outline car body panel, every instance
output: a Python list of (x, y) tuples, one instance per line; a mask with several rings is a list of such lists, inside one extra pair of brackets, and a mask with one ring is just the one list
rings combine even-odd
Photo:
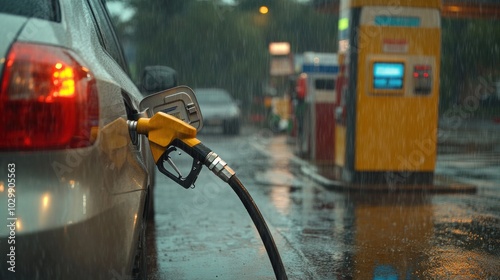
[[(58, 46), (69, 49), (76, 55), (82, 65), (89, 68), (96, 80), (100, 109), (99, 132), (96, 142), (90, 147), (76, 149), (48, 151), (0, 152), (0, 209), (7, 209), (7, 164), (15, 164), (16, 186), (16, 199), (15, 216), (17, 220), (16, 237), (17, 262), (16, 273), (9, 274), (5, 269), (0, 272), (0, 278), (17, 277), (37, 277), (51, 279), (110, 279), (117, 276), (129, 274), (135, 257), (138, 235), (143, 223), (145, 202), (148, 189), (152, 184), (154, 166), (146, 139), (141, 135), (137, 144), (132, 143), (126, 122), (127, 114), (125, 98), (132, 110), (136, 109), (142, 96), (125, 71), (101, 45), (96, 24), (85, 0), (76, 1), (60, 0), (61, 22), (53, 22), (40, 19), (0, 14), (1, 35), (12, 40), (0, 41), (0, 55), (6, 56), (11, 43), (18, 41)], [(0, 252), (8, 252), (10, 246), (7, 241), (9, 230), (5, 226), (0, 228)], [(0, 254), (0, 261), (3, 265), (8, 260), (6, 254)], [(6, 211), (0, 211), (0, 217), (6, 221), (8, 217)]]

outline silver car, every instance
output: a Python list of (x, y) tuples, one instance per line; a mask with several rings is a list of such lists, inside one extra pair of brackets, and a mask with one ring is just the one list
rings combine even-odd
[(218, 88), (197, 88), (195, 91), (203, 117), (204, 127), (215, 127), (222, 128), (223, 134), (231, 134), (235, 135), (240, 133), (240, 129), (241, 111), (238, 104), (226, 90)]
[(138, 107), (142, 94), (130, 79), (120, 45), (117, 40), (104, 4), (101, 0), (50, 0), (34, 1), (22, 0), (18, 1), (4, 1), (0, 7), (0, 119), (0, 221), (0, 279), (127, 279), (131, 274), (135, 278), (145, 277), (144, 258), (145, 219), (149, 204), (148, 190), (153, 187), (154, 167), (146, 138), (130, 136), (125, 120), (139, 117)]

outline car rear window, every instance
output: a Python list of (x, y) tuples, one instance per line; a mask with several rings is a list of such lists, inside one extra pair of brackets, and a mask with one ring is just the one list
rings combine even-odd
[(40, 0), (36, 1), (30, 0), (0, 0), (0, 13), (4, 13), (21, 16), (38, 18), (51, 21), (60, 21), (59, 12), (59, 6), (57, 0)]

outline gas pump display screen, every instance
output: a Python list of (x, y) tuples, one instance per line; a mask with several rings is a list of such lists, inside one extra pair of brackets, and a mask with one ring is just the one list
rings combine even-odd
[(373, 88), (376, 90), (398, 90), (403, 88), (404, 70), (404, 64), (402, 63), (375, 62), (373, 65)]

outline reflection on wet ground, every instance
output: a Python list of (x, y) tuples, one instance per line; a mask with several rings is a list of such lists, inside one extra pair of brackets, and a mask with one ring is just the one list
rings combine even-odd
[[(279, 202), (284, 200), (294, 202), (289, 207), (297, 212), (289, 216), (298, 217), (294, 226), (302, 229), (296, 233), (302, 244), (301, 248), (312, 258), (314, 263), (324, 263), (325, 259), (331, 261), (330, 265), (325, 264), (319, 268), (321, 278), (328, 277), (363, 279), (447, 279), (459, 277), (465, 279), (482, 279), (492, 277), (500, 277), (497, 267), (500, 262), (500, 222), (498, 215), (500, 208), (496, 209), (493, 215), (474, 208), (477, 196), (464, 194), (433, 194), (428, 192), (374, 193), (367, 194), (330, 192), (309, 182), (303, 184), (299, 194), (296, 188), (289, 188), (289, 195), (297, 199), (288, 199), (283, 195), (286, 191), (280, 190), (281, 197), (277, 204), (273, 194), (276, 186), (272, 188), (269, 194), (273, 203), (283, 213), (282, 206)], [(482, 166), (498, 166), (498, 156), (488, 155), (488, 162), (473, 162)], [(322, 248), (319, 253), (308, 248), (317, 248), (318, 238), (323, 245), (331, 244), (330, 248), (341, 247), (338, 252)], [(491, 201), (490, 205), (494, 207), (498, 204)], [(294, 169), (292, 162), (289, 171)]]
[[(336, 192), (327, 189), (302, 176), (300, 170), (300, 161), (294, 160), (286, 141), (278, 136), (252, 146), (254, 150), (245, 152), (246, 161), (242, 163), (238, 155), (221, 155), (228, 163), (237, 162), (237, 173), (251, 193), (273, 231), (290, 279), (500, 279), (498, 267), (500, 260), (500, 184), (496, 181), (482, 181), (473, 178), (465, 182), (478, 185), (477, 194), (435, 194), (427, 192), (391, 193)], [(160, 208), (157, 217), (156, 234), (156, 245), (151, 255), (153, 279), (169, 279), (173, 278), (192, 279), (232, 279), (236, 273), (240, 279), (269, 279), (273, 278), (260, 243), (253, 231), (247, 232), (252, 226), (234, 212), (227, 213), (228, 206), (235, 212), (240, 206), (229, 205), (228, 201), (234, 199), (233, 194), (209, 188), (217, 196), (204, 195), (214, 201), (195, 200), (210, 205), (188, 216), (170, 213), (179, 208), (166, 204), (184, 203), (181, 192), (162, 194), (162, 203), (155, 204)], [(233, 138), (229, 143), (221, 144), (216, 137), (208, 137), (202, 141), (215, 150), (234, 150), (256, 140), (249, 137)], [(267, 151), (264, 157), (257, 150)], [(199, 272), (186, 273), (188, 268)], [(211, 261), (201, 260), (210, 255)], [(205, 275), (203, 271), (215, 273)], [(227, 260), (232, 264), (224, 266)]]
[(354, 242), (355, 246), (353, 276), (360, 279), (365, 279), (379, 277), (379, 273), (383, 275), (397, 276), (397, 279), (402, 279), (421, 271), (420, 264), (425, 257), (424, 252), (429, 250), (428, 240), (432, 237), (433, 226), (432, 215), (432, 207), (429, 203), (428, 197), (419, 195), (403, 195), (374, 195), (367, 197), (362, 196), (354, 199)]
[[(324, 189), (308, 186), (299, 190), (281, 186), (279, 199), (275, 198), (275, 186), (268, 194), (272, 203), (284, 215), (288, 215), (293, 222), (290, 240), (294, 240), (309, 261), (315, 264), (319, 278), (326, 279), (333, 277), (344, 279), (451, 279), (458, 277), (465, 279), (483, 279), (500, 276), (497, 268), (500, 261), (500, 221), (496, 218), (475, 214), (462, 208), (434, 198), (441, 195), (408, 193), (396, 194), (372, 194), (368, 195), (335, 193), (325, 193)], [(283, 201), (291, 201), (287, 207), (283, 208)], [(448, 199), (453, 199), (455, 195), (446, 195)]]

